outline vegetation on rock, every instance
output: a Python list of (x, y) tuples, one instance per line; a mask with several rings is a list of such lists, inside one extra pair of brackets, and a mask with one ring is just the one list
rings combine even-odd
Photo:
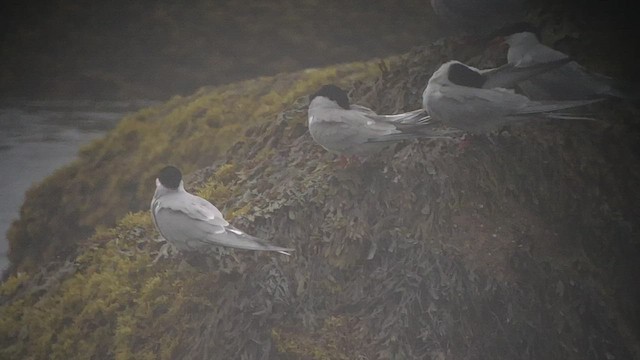
[[(475, 137), (465, 150), (455, 142), (419, 140), (396, 145), (359, 166), (341, 169), (333, 164), (334, 157), (313, 142), (306, 130), (306, 101), (299, 97), (325, 81), (351, 85), (352, 100), (384, 113), (416, 109), (425, 81), (443, 59), (457, 58), (477, 66), (494, 61), (446, 42), (416, 49), (376, 74), (373, 63), (311, 73), (269, 78), (203, 90), (189, 98), (180, 98), (125, 120), (110, 136), (86, 149), (80, 162), (45, 183), (63, 184), (74, 173), (96, 197), (82, 201), (86, 208), (59, 206), (60, 211), (95, 216), (84, 223), (95, 225), (100, 202), (128, 201), (112, 209), (142, 206), (152, 194), (152, 175), (163, 163), (176, 162), (188, 173), (187, 188), (213, 201), (240, 229), (296, 249), (293, 257), (225, 249), (206, 257), (185, 253), (153, 263), (160, 246), (146, 211), (130, 213), (110, 228), (102, 227), (84, 241), (69, 261), (51, 261), (39, 268), (26, 262), (0, 286), (0, 358), (53, 358), (158, 359), (191, 358), (254, 359), (446, 359), (626, 359), (640, 356), (638, 337), (640, 333), (639, 292), (637, 285), (640, 227), (636, 220), (640, 188), (638, 107), (620, 101), (594, 105), (588, 109), (603, 122), (542, 121), (512, 126), (491, 138)], [(242, 118), (250, 122), (250, 128), (223, 132)], [(227, 114), (215, 109), (238, 102), (242, 106)], [(203, 149), (208, 139), (224, 145)], [(16, 228), (33, 226), (27, 217)], [(210, 121), (226, 119), (217, 130)], [(60, 194), (75, 194), (80, 184)], [(23, 259), (36, 258), (24, 250)]]
[(155, 176), (159, 168), (169, 163), (177, 164), (187, 173), (212, 163), (233, 144), (242, 141), (244, 130), (254, 124), (272, 121), (285, 106), (309, 94), (325, 83), (336, 82), (344, 85), (379, 73), (377, 61), (356, 63), (250, 80), (214, 88), (204, 88), (189, 97), (176, 97), (164, 104), (143, 110), (125, 118), (104, 138), (94, 142), (81, 150), (77, 161), (62, 169), (28, 192), (18, 221), (13, 224), (9, 232), (10, 259), (15, 269), (32, 270), (43, 262), (67, 256), (75, 247), (77, 241), (91, 234), (95, 226), (112, 226), (116, 219), (130, 211), (137, 211), (147, 207), (151, 197)]

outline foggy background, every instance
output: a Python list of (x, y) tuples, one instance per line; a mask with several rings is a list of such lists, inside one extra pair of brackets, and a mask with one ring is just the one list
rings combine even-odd
[(0, 71), (0, 93), (1, 97), (120, 99), (142, 98), (165, 99), (173, 95), (189, 93), (203, 85), (214, 85), (283, 72), (404, 52), (413, 46), (422, 44), (434, 35), (430, 28), (431, 10), (426, 0), (354, 1), (285, 0), (268, 2), (257, 0), (225, 1), (196, 0), (184, 3), (163, 0), (136, 2), (118, 0), (111, 2), (57, 0), (49, 1), (5, 2), (2, 6), (2, 67)]

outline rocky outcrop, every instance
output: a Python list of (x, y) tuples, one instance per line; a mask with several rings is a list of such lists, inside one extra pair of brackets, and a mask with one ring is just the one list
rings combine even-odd
[(11, 272), (18, 270), (34, 270), (41, 264), (53, 260), (63, 259), (74, 253), (78, 241), (91, 235), (96, 226), (110, 226), (128, 212), (147, 208), (151, 197), (148, 186), (153, 186), (156, 173), (165, 163), (176, 163), (188, 172), (216, 161), (230, 146), (243, 138), (243, 131), (254, 124), (270, 121), (285, 106), (301, 96), (305, 96), (324, 83), (338, 81), (347, 84), (379, 72), (376, 62), (349, 64), (251, 80), (214, 88), (204, 88), (189, 97), (176, 97), (164, 104), (143, 110), (125, 118), (106, 137), (91, 144), (80, 151), (79, 159), (34, 187), (28, 192), (18, 220), (12, 226), (9, 232)]
[[(185, 163), (188, 188), (216, 203), (238, 228), (296, 250), (292, 257), (228, 250), (206, 257), (186, 253), (152, 263), (160, 246), (146, 211), (126, 215), (114, 228), (101, 227), (79, 247), (73, 261), (54, 263), (43, 269), (15, 273), (0, 287), (0, 354), (10, 358), (88, 358), (355, 359), (457, 359), (623, 359), (639, 357), (638, 264), (640, 230), (637, 223), (640, 173), (637, 148), (639, 109), (621, 101), (594, 105), (588, 109), (602, 122), (534, 122), (511, 127), (489, 139), (475, 136), (465, 149), (456, 142), (416, 141), (400, 144), (358, 166), (342, 169), (333, 163), (334, 157), (312, 142), (306, 130), (306, 100), (295, 91), (282, 110), (253, 118), (251, 126), (214, 162), (204, 156)], [(352, 82), (352, 98), (383, 113), (416, 109), (425, 81), (442, 59), (457, 58), (478, 65), (492, 60), (443, 42), (415, 50), (384, 69), (383, 74)], [(118, 144), (165, 144), (160, 152), (141, 145), (127, 148), (140, 162), (112, 165), (104, 170), (127, 169), (138, 173), (133, 193), (139, 201), (153, 192), (151, 175), (161, 163), (190, 159), (170, 144), (178, 144), (196, 154), (198, 111), (193, 110), (168, 133), (158, 126), (138, 130), (134, 136), (124, 129), (139, 123), (132, 117), (92, 150), (123, 159)], [(187, 101), (208, 110), (205, 90)], [(353, 71), (322, 78), (321, 82), (340, 78), (347, 84)], [(111, 197), (128, 198), (119, 189), (106, 187)], [(162, 118), (157, 115), (138, 122), (145, 125)], [(299, 89), (297, 80), (286, 83), (285, 89)], [(117, 181), (104, 172), (99, 181)], [(236, 84), (244, 96), (255, 94)], [(266, 87), (272, 91), (276, 79)]]

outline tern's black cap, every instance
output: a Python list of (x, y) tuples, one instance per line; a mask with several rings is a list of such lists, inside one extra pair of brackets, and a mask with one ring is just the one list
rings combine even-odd
[(350, 105), (347, 93), (344, 90), (337, 86), (332, 84), (328, 84), (323, 86), (315, 93), (310, 96), (309, 101), (311, 102), (316, 97), (320, 96), (325, 97), (336, 102), (339, 106), (345, 109), (350, 109)]
[(173, 189), (177, 189), (179, 186), (182, 179), (182, 174), (179, 169), (170, 165), (165, 167), (159, 172), (158, 179), (162, 185), (168, 188)]
[(458, 63), (454, 63), (450, 65), (448, 72), (448, 80), (457, 85), (476, 88), (482, 88), (483, 84), (485, 83), (486, 79), (483, 75), (472, 69), (468, 67), (463, 64)]

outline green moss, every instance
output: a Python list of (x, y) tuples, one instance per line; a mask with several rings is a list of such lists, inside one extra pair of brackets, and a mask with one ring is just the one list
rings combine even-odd
[[(0, 349), (0, 358), (73, 359), (103, 357), (110, 352), (116, 359), (154, 359), (158, 358), (167, 359), (175, 358), (174, 352), (180, 343), (180, 337), (175, 334), (175, 315), (185, 310), (181, 307), (193, 301), (197, 291), (193, 291), (199, 279), (186, 273), (166, 272), (152, 266), (150, 250), (158, 246), (149, 238), (156, 238), (147, 212), (126, 215), (115, 228), (100, 232), (90, 241), (90, 245), (77, 259), (79, 271), (64, 280), (58, 289), (48, 292), (41, 296), (24, 296), (0, 307), (0, 343), (13, 345)], [(20, 283), (27, 281), (25, 274), (10, 278), (0, 286), (0, 293), (4, 296), (13, 296)], [(140, 341), (149, 336), (157, 341)]]
[(272, 329), (271, 335), (279, 352), (287, 356), (298, 359), (329, 360), (345, 360), (357, 358), (356, 355), (361, 345), (358, 345), (358, 339), (352, 338), (349, 329), (349, 319), (343, 316), (331, 316), (324, 320), (322, 327), (317, 331), (310, 332), (305, 330), (277, 327)]
[(235, 167), (234, 165), (229, 163), (230, 164), (225, 164), (217, 168), (215, 173), (195, 192), (198, 196), (202, 197), (219, 206), (221, 206), (226, 203), (229, 199), (235, 195), (235, 193), (229, 184), (236, 179), (236, 175), (234, 171)]
[(240, 217), (248, 215), (251, 211), (253, 207), (249, 204), (246, 204), (237, 209), (229, 211), (227, 214), (226, 218), (230, 221), (236, 218), (236, 217)]
[(5, 279), (0, 290), (0, 296), (6, 297), (10, 297), (15, 294), (15, 293), (28, 279), (28, 275), (25, 273), (20, 273), (9, 276), (7, 279)]

